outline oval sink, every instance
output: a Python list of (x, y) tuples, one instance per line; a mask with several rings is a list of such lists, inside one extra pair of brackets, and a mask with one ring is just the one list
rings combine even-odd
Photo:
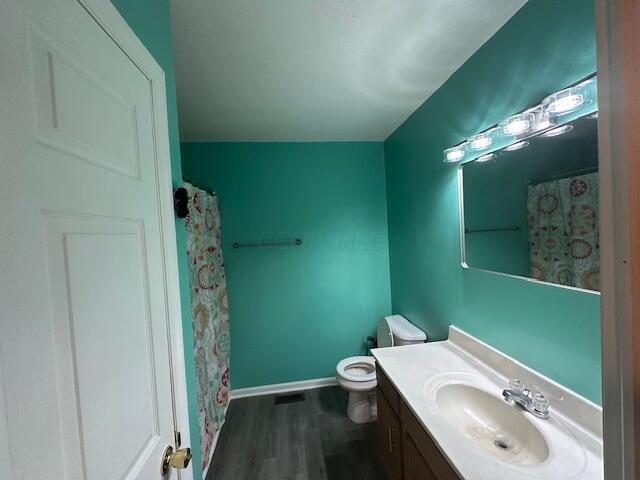
[(472, 386), (457, 383), (442, 385), (436, 392), (436, 401), (440, 414), (453, 426), (467, 438), (486, 451), (506, 462), (519, 465), (536, 465), (545, 461), (549, 456), (549, 447), (544, 437), (532, 422), (527, 419), (525, 413), (501, 399)]

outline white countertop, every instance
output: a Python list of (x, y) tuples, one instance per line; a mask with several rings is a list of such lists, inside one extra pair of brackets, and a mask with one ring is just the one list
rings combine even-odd
[[(448, 341), (371, 350), (372, 354), (406, 403), (430, 434), (442, 452), (463, 479), (470, 480), (560, 479), (603, 480), (602, 429), (602, 409), (598, 406), (547, 378), (455, 327), (451, 327)], [(470, 385), (502, 399), (502, 390), (508, 387), (508, 378), (518, 378), (550, 399), (550, 420), (541, 420), (526, 412), (520, 411), (541, 432), (549, 447), (549, 457), (538, 465), (520, 465), (503, 461), (467, 438), (441, 414), (434, 393), (441, 384), (454, 382)]]

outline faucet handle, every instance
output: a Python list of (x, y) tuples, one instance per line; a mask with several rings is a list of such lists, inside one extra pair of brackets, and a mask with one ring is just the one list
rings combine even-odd
[(532, 406), (537, 412), (544, 413), (548, 413), (549, 407), (549, 400), (541, 393), (536, 393), (533, 397), (533, 402)]
[(525, 388), (524, 385), (521, 380), (515, 378), (509, 380), (509, 388), (512, 392), (516, 393), (521, 394)]

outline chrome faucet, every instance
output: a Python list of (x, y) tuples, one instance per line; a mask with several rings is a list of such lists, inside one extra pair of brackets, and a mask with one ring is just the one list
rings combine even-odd
[(542, 393), (534, 393), (525, 387), (519, 379), (512, 379), (509, 383), (510, 389), (503, 390), (502, 394), (505, 400), (509, 403), (517, 406), (530, 413), (536, 417), (542, 419), (549, 419), (549, 401)]

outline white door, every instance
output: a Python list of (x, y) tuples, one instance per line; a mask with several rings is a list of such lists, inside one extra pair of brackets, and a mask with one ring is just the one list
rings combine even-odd
[(0, 383), (0, 477), (4, 480), (85, 480), (159, 479), (161, 454), (174, 440), (168, 300), (166, 277), (167, 242), (163, 232), (159, 191), (159, 170), (168, 166), (160, 163), (155, 138), (151, 82), (77, 0), (0, 0)]

